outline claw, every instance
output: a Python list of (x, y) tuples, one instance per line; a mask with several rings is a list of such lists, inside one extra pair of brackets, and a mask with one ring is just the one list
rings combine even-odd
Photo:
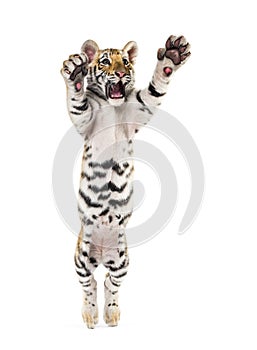
[(179, 51), (180, 53), (184, 53), (187, 49), (189, 46), (189, 44), (187, 44), (183, 46), (180, 46)]
[(171, 35), (167, 40), (165, 46), (167, 50), (169, 50), (173, 48), (173, 43), (176, 38), (175, 36)]
[(64, 72), (69, 75), (72, 73), (66, 68), (64, 68)]
[(181, 57), (181, 61), (183, 61), (187, 59), (187, 56), (188, 58), (191, 54), (191, 52), (189, 52), (187, 53), (182, 55)]
[(174, 45), (174, 47), (178, 48), (181, 42), (181, 39), (184, 37), (181, 36), (179, 37), (175, 40), (175, 41), (173, 45)]
[(120, 319), (120, 311), (118, 310), (114, 311), (108, 313), (108, 312), (105, 313), (104, 318), (105, 321), (107, 325), (113, 327), (117, 326)]
[(80, 65), (82, 66), (77, 66), (70, 76), (70, 78), (73, 82), (74, 81), (78, 74), (82, 73), (83, 76), (86, 76), (87, 74), (87, 70), (85, 65)]
[(93, 318), (91, 314), (89, 313), (83, 313), (83, 315), (82, 316), (84, 321), (89, 329), (94, 329), (95, 327), (95, 323)]
[(86, 64), (82, 65), (81, 69), (83, 76), (86, 76), (88, 71), (86, 67)]
[(70, 76), (70, 80), (74, 81), (76, 77), (81, 71), (81, 67), (79, 66), (77, 66), (74, 70)]

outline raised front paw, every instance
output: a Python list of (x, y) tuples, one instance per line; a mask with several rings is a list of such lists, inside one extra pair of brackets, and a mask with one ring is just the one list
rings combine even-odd
[(163, 61), (164, 59), (164, 64), (165, 66), (163, 70), (166, 75), (168, 76), (172, 74), (172, 71), (177, 69), (183, 64), (184, 64), (190, 55), (191, 54), (189, 50), (190, 48), (190, 44), (186, 41), (185, 37), (181, 36), (177, 37), (172, 35), (167, 39), (166, 43), (165, 48), (161, 48), (159, 49), (157, 54), (158, 60)]
[(81, 54), (70, 55), (68, 60), (67, 60), (63, 62), (63, 66), (61, 70), (61, 73), (64, 78), (67, 82), (74, 82), (76, 90), (80, 90), (82, 87), (84, 78), (87, 74), (87, 58), (85, 54), (81, 53)]

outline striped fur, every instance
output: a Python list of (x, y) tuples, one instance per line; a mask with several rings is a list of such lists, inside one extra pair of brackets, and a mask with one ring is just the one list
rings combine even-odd
[(151, 81), (148, 87), (143, 90), (135, 90), (134, 85), (134, 67), (137, 51), (137, 46), (135, 42), (130, 42), (121, 50), (114, 49), (100, 50), (95, 42), (91, 40), (86, 41), (82, 47), (81, 54), (72, 55), (64, 63), (61, 71), (67, 87), (67, 102), (69, 115), (74, 125), (85, 141), (78, 199), (78, 210), (81, 222), (81, 231), (79, 235), (75, 256), (75, 266), (78, 277), (83, 290), (83, 302), (82, 315), (85, 322), (89, 328), (94, 328), (98, 320), (98, 315), (96, 295), (97, 286), (93, 273), (99, 264), (103, 264), (108, 270), (105, 282), (105, 303), (104, 318), (107, 324), (113, 326), (118, 324), (120, 313), (118, 303), (118, 290), (126, 274), (129, 263), (125, 231), (127, 223), (132, 214), (133, 204), (133, 188), (132, 184), (134, 168), (133, 163), (133, 140), (137, 131), (148, 122), (154, 113), (154, 108), (160, 105), (161, 100), (166, 93), (173, 72), (179, 68), (186, 60), (190, 54), (189, 46), (184, 37), (178, 37), (170, 36), (167, 41), (164, 49), (159, 49), (157, 55), (158, 61)]

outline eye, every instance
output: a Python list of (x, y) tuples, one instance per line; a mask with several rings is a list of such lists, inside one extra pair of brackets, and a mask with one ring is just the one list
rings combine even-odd
[(123, 58), (123, 61), (124, 65), (128, 65), (129, 63), (129, 61), (125, 58)]
[(109, 59), (105, 58), (101, 63), (104, 65), (110, 65), (110, 63)]

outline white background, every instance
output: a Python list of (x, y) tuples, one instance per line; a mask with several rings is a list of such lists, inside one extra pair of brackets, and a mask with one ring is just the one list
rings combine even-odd
[[(257, 265), (256, 194), (256, 154), (257, 150), (256, 131), (256, 14), (253, 1), (163, 1), (152, 2), (60, 1), (23, 1), (7, 1), (1, 5), (1, 125), (0, 129), (1, 175), (1, 233), (0, 256), (1, 262), (0, 287), (1, 349), (65, 349), (88, 348), (124, 349), (158, 347), (180, 350), (197, 349), (256, 349), (257, 303), (256, 269)], [(58, 215), (53, 200), (51, 185), (51, 174), (54, 155), (59, 142), (71, 124), (66, 111), (64, 83), (59, 73), (62, 62), (69, 54), (78, 52), (84, 40), (91, 38), (98, 42), (100, 47), (122, 47), (128, 40), (137, 40), (140, 49), (137, 65), (137, 86), (144, 87), (151, 77), (156, 57), (156, 49), (163, 45), (169, 35), (183, 33), (192, 44), (192, 58), (174, 77), (163, 108), (179, 119), (195, 139), (203, 158), (206, 176), (206, 190), (201, 212), (189, 231), (181, 236), (176, 234), (186, 203), (186, 197), (190, 190), (186, 172), (178, 165), (177, 174), (184, 174), (179, 180), (180, 197), (174, 218), (161, 234), (146, 244), (130, 250), (130, 271), (121, 289), (121, 322), (118, 328), (106, 328), (101, 317), (99, 325), (94, 331), (85, 329), (80, 316), (81, 292), (74, 272), (73, 259), (76, 237), (70, 233)], [(98, 274), (100, 299), (104, 272), (99, 269)]]

